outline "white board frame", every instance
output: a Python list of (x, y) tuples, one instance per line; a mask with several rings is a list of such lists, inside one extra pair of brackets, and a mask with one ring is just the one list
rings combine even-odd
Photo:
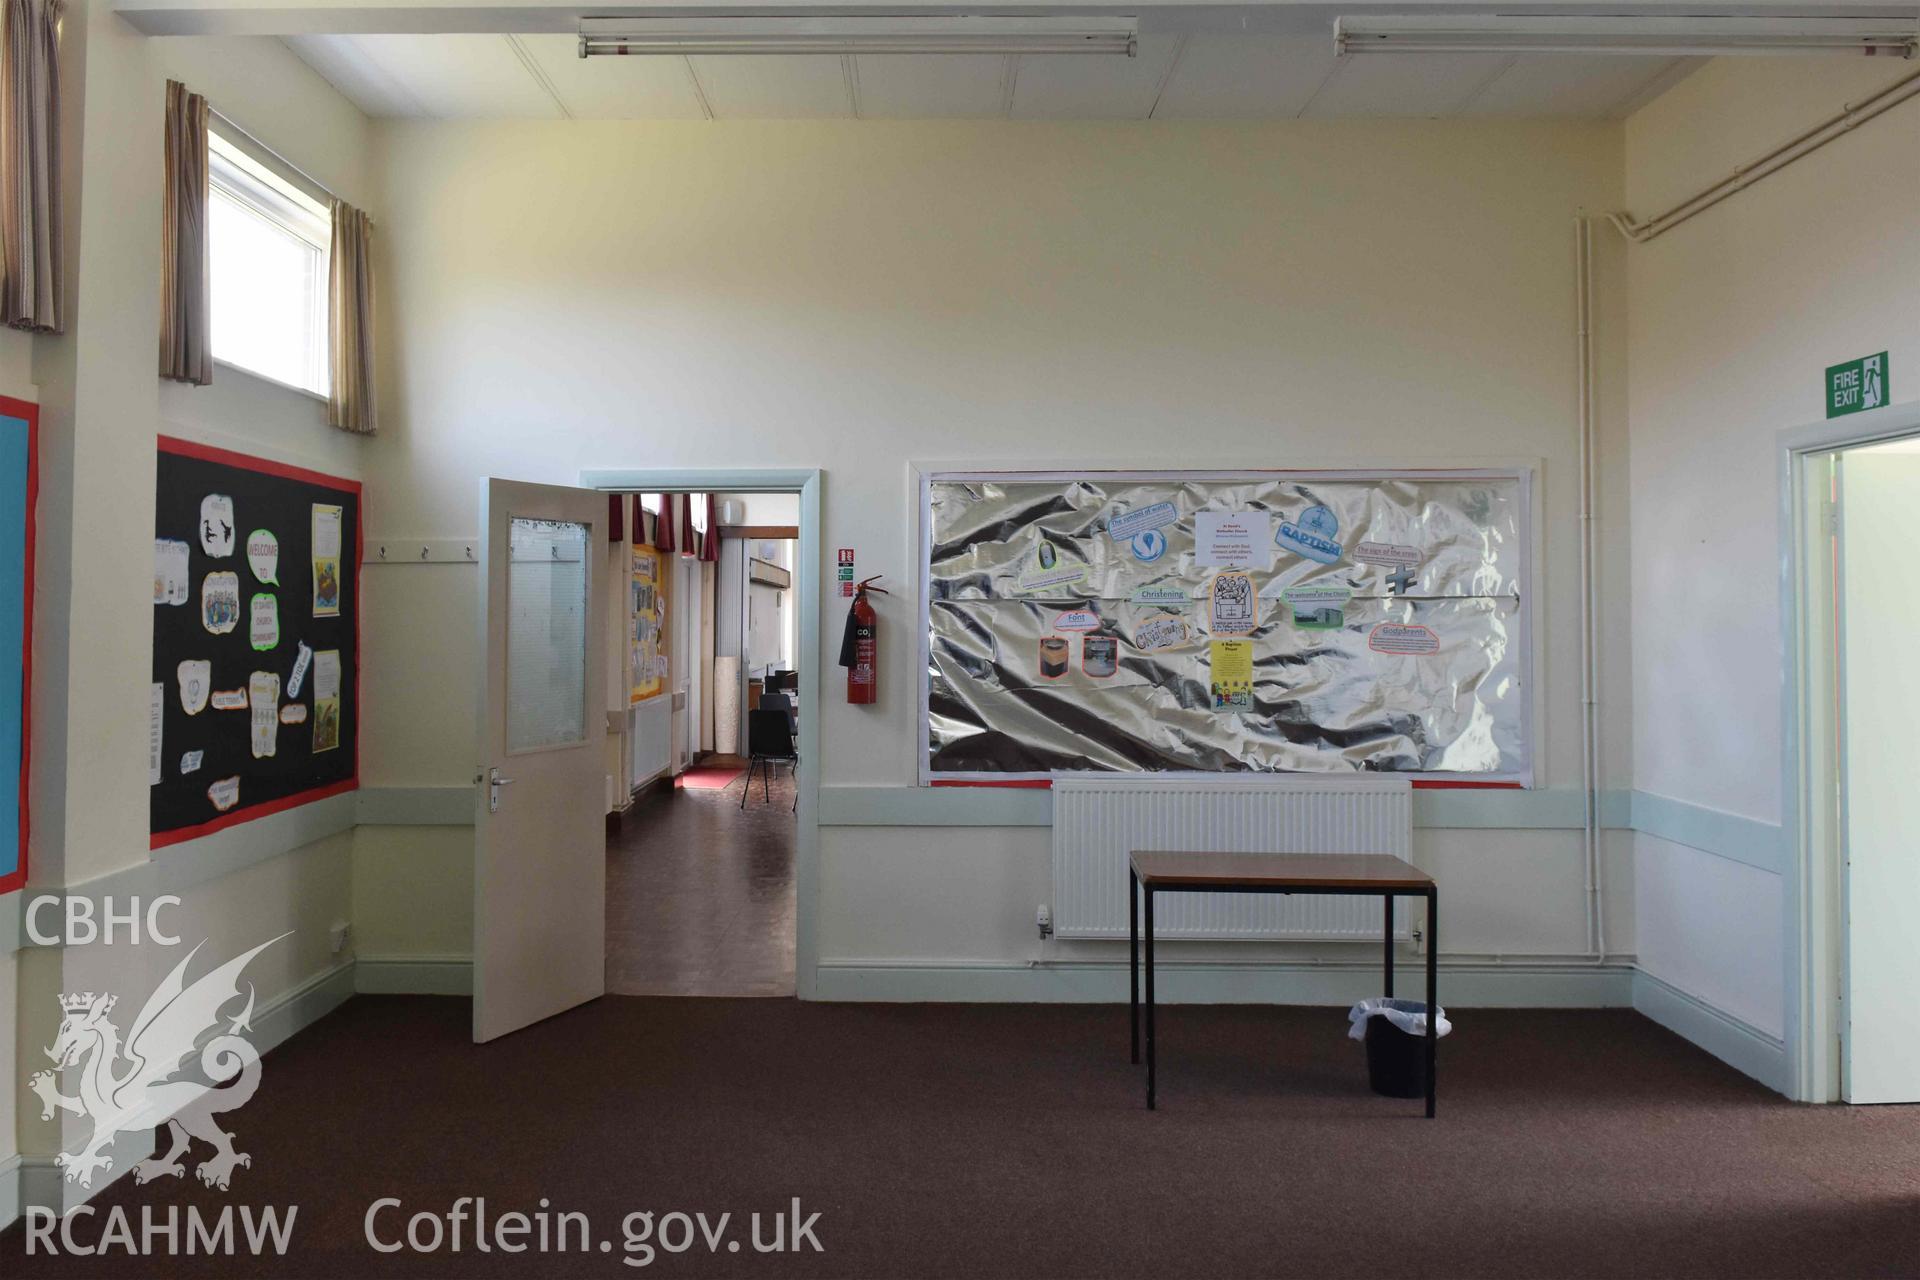
[[(919, 785), (992, 785), (1033, 786), (1061, 777), (1110, 777), (1119, 770), (1088, 770), (1009, 772), (935, 772), (930, 768), (931, 554), (932, 543), (931, 490), (936, 483), (1100, 483), (1365, 482), (1410, 480), (1490, 480), (1516, 483), (1519, 495), (1519, 580), (1526, 584), (1518, 600), (1522, 737), (1519, 769), (1501, 773), (1415, 771), (1360, 775), (1404, 778), (1417, 783), (1533, 789), (1540, 733), (1535, 688), (1537, 661), (1533, 600), (1540, 592), (1537, 538), (1533, 507), (1535, 467), (1530, 465), (1457, 467), (1363, 467), (1255, 469), (1047, 469), (1043, 470), (913, 467), (918, 476), (915, 546), (917, 696), (917, 776)], [(1255, 774), (1169, 770), (1139, 773), (1154, 778), (1259, 776)], [(1286, 771), (1285, 777), (1303, 776), (1308, 771)]]

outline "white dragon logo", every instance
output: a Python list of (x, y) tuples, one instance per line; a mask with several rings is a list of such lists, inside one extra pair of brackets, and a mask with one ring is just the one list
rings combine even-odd
[[(53, 1047), (44, 1050), (57, 1068), (34, 1073), (28, 1085), (43, 1103), (42, 1119), (52, 1119), (57, 1110), (93, 1119), (93, 1132), (78, 1154), (63, 1151), (55, 1158), (66, 1180), (90, 1188), (96, 1170), (111, 1170), (114, 1161), (106, 1152), (120, 1133), (150, 1131), (166, 1123), (172, 1139), (166, 1156), (142, 1160), (132, 1169), (137, 1182), (185, 1174), (181, 1159), (194, 1137), (213, 1146), (216, 1153), (199, 1164), (195, 1175), (208, 1186), (226, 1190), (236, 1167), (251, 1165), (250, 1157), (233, 1149), (232, 1136), (215, 1124), (215, 1115), (241, 1107), (253, 1096), (260, 1078), (260, 1055), (238, 1032), (250, 1029), (255, 996), (249, 983), (245, 1008), (219, 1033), (220, 1008), (239, 995), (238, 977), (251, 959), (285, 934), (245, 953), (187, 986), (183, 978), (200, 945), (178, 964), (147, 1000), (122, 1047), (118, 1030), (108, 1018), (118, 999), (111, 994), (68, 994), (59, 998), (64, 1016)], [(208, 1030), (217, 1032), (199, 1051), (200, 1066), (210, 1083), (174, 1077)], [(58, 1093), (56, 1073), (78, 1065), (81, 1071), (78, 1096)]]

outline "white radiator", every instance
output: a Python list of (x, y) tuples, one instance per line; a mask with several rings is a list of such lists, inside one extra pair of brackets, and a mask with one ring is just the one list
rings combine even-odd
[[(1381, 853), (1409, 857), (1411, 837), (1411, 787), (1405, 779), (1263, 777), (1059, 778), (1053, 782), (1053, 909), (1057, 936), (1082, 940), (1128, 937), (1129, 855), (1134, 850), (1317, 853)], [(1231, 940), (1306, 939), (1380, 939), (1382, 902), (1370, 896), (1175, 892), (1156, 896), (1156, 938)], [(1408, 937), (1405, 899), (1397, 913), (1396, 934)]]

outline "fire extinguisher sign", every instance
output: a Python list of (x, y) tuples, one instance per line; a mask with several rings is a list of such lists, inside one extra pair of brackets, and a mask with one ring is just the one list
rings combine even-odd
[(837, 573), (842, 597), (852, 597), (855, 593), (854, 571), (855, 563), (855, 552), (853, 548), (840, 548), (837, 552)]

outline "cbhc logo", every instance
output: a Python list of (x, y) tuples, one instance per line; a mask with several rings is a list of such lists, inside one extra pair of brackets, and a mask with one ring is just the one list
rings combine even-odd
[[(161, 945), (179, 945), (180, 936), (164, 932), (160, 922), (160, 911), (166, 907), (177, 907), (181, 901), (176, 895), (163, 895), (147, 901), (144, 906), (138, 897), (128, 900), (123, 908), (116, 909), (116, 900), (111, 896), (101, 899), (97, 919), (95, 900), (85, 897), (61, 897), (48, 895), (35, 898), (26, 910), (26, 930), (31, 942), (40, 946), (114, 944), (117, 933), (125, 931), (124, 941), (136, 945), (141, 942), (143, 922), (146, 938)], [(62, 905), (62, 931), (55, 934), (44, 933), (39, 925), (43, 909)]]

